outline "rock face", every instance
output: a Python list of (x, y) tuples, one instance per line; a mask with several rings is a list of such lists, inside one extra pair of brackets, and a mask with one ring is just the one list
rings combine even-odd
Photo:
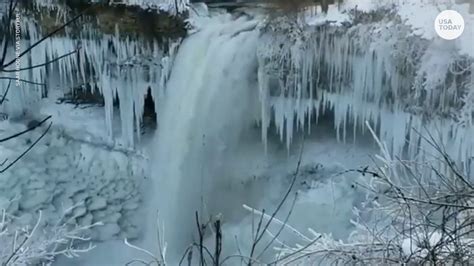
[[(118, 29), (122, 36), (134, 37), (139, 35), (151, 38), (158, 38), (164, 40), (167, 38), (175, 38), (184, 37), (186, 33), (186, 22), (185, 24), (186, 13), (182, 13), (177, 15), (173, 15), (165, 11), (137, 6), (138, 5), (128, 5), (121, 2), (117, 3), (111, 2), (111, 3), (92, 1), (84, 1), (66, 1), (63, 5), (59, 4), (53, 8), (50, 6), (34, 5), (29, 7), (29, 9), (37, 10), (32, 15), (40, 13), (42, 15), (38, 17), (39, 25), (45, 32), (50, 32), (60, 26), (62, 21), (58, 20), (58, 11), (69, 13), (69, 18), (83, 11), (84, 17), (82, 27), (73, 27), (73, 38), (85, 26), (89, 24), (103, 34), (115, 34)], [(59, 36), (67, 32), (60, 31)]]
[(97, 25), (104, 34), (115, 34), (117, 27), (121, 34), (132, 36), (139, 34), (152, 38), (158, 38), (162, 39), (167, 38), (173, 38), (184, 37), (186, 33), (184, 17), (178, 16), (173, 16), (163, 11), (144, 10), (139, 7), (120, 5), (108, 6), (96, 5), (87, 14), (97, 19)]
[[(69, 208), (73, 208), (71, 214), (78, 225), (86, 226), (96, 222), (104, 222), (104, 227), (95, 227), (92, 233), (99, 241), (117, 237), (137, 237), (137, 233), (128, 234), (130, 225), (136, 225), (133, 216), (141, 201), (139, 190), (140, 181), (143, 177), (143, 171), (135, 159), (120, 152), (97, 148), (89, 144), (73, 140), (57, 131), (50, 131), (24, 159), (4, 174), (0, 174), (0, 208), (4, 208), (12, 215), (23, 217), (30, 215), (42, 210), (46, 221), (54, 223), (56, 218)], [(27, 147), (23, 136), (13, 141), (2, 144), (2, 155)], [(33, 137), (40, 133), (33, 131)]]

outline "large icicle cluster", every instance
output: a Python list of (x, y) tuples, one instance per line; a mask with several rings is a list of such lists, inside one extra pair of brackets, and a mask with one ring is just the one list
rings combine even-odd
[(165, 56), (158, 41), (146, 41), (141, 39), (121, 38), (117, 30), (116, 36), (104, 36), (100, 39), (82, 38), (82, 47), (79, 57), (79, 62), (89, 62), (93, 73), (89, 73), (95, 79), (86, 81), (87, 74), (83, 64), (77, 64), (81, 67), (79, 72), (84, 80), (93, 86), (97, 86), (104, 96), (105, 106), (105, 119), (109, 136), (113, 136), (113, 125), (114, 99), (119, 98), (122, 138), (126, 145), (133, 146), (135, 137), (140, 138), (140, 129), (144, 108), (144, 100), (149, 88), (152, 92), (156, 104), (161, 90), (164, 86), (169, 69), (169, 58)]
[[(106, 129), (111, 140), (117, 135), (113, 129), (114, 106), (118, 103), (120, 112), (122, 145), (133, 146), (135, 139), (140, 137), (140, 125), (143, 117), (145, 97), (149, 88), (156, 101), (169, 73), (169, 66), (171, 59), (167, 56), (168, 52), (175, 50), (173, 42), (165, 43), (160, 40), (152, 38), (123, 36), (117, 28), (115, 34), (104, 34), (93, 28), (92, 23), (85, 23), (79, 32), (79, 36), (75, 36), (70, 31), (66, 31), (65, 36), (56, 36), (48, 39), (33, 49), (31, 53), (21, 59), (21, 68), (37, 65), (51, 61), (73, 51), (78, 52), (42, 68), (37, 68), (21, 72), (21, 78), (41, 85), (22, 82), (21, 86), (10, 92), (3, 111), (13, 117), (23, 115), (25, 111), (34, 112), (36, 103), (48, 93), (54, 92), (56, 88), (65, 93), (74, 88), (82, 87), (90, 89), (98, 89), (104, 97)], [(22, 22), (23, 33), (25, 37), (22, 41), (22, 49), (25, 49), (44, 35), (34, 19), (24, 18)], [(0, 79), (5, 84), (1, 88), (6, 88), (7, 82)]]
[(473, 153), (474, 143), (471, 138), (474, 134), (472, 104), (474, 86), (471, 59), (460, 56), (453, 45), (439, 41), (430, 42), (410, 34), (411, 29), (394, 16), (385, 19), (342, 26), (323, 25), (312, 27), (303, 27), (282, 18), (269, 23), (263, 30), (262, 41), (258, 51), (260, 92), (262, 103), (263, 138), (266, 142), (266, 133), (272, 119), (281, 136), (290, 145), (294, 129), (309, 128), (312, 120), (317, 121), (320, 113), (329, 110), (334, 111), (334, 122), (338, 137), (345, 141), (348, 136), (356, 137), (358, 131), (364, 131), (364, 122), (369, 121), (396, 154), (406, 152), (413, 156), (419, 153), (419, 136), (416, 132), (439, 132), (441, 137), (464, 163), (468, 163)]

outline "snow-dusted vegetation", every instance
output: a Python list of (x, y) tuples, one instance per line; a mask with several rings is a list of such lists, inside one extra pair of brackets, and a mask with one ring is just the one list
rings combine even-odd
[(354, 185), (367, 191), (366, 199), (360, 208), (354, 208), (354, 218), (350, 221), (354, 226), (354, 230), (346, 241), (337, 241), (330, 235), (318, 233), (311, 228), (309, 237), (283, 222), (278, 221), (282, 229), (287, 230), (298, 236), (300, 240), (296, 246), (292, 247), (275, 237), (282, 245), (278, 248), (280, 252), (275, 261), (285, 264), (295, 264), (302, 265), (318, 263), (329, 264), (340, 264), (353, 263), (367, 265), (398, 264), (418, 265), (431, 264), (454, 265), (471, 263), (474, 258), (474, 229), (472, 195), (474, 187), (468, 175), (455, 165), (443, 147), (430, 135), (422, 139), (437, 151), (436, 155), (423, 162), (406, 161), (393, 158), (385, 143), (381, 142), (369, 127), (380, 148), (380, 152), (374, 170), (367, 168), (355, 170), (363, 175), (362, 180)]
[[(280, 0), (195, 3), (183, 0), (65, 1), (8, 1), (0, 4), (0, 236), (0, 262), (4, 265), (311, 265), (468, 265), (474, 263), (474, 58), (474, 4), (461, 0), (388, 0), (300, 1)], [(464, 34), (450, 42), (437, 36), (433, 26), (437, 14), (444, 9), (456, 10), (465, 18)]]

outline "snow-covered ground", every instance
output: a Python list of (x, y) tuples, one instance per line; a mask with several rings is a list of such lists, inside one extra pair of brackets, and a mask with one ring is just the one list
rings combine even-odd
[[(74, 210), (79, 225), (87, 225), (100, 220), (107, 220), (106, 226), (94, 232), (96, 238), (105, 240), (120, 235), (134, 238), (138, 236), (138, 226), (132, 214), (141, 203), (140, 185), (144, 176), (141, 158), (133, 154), (95, 143), (90, 138), (91, 132), (74, 129), (76, 136), (70, 136), (60, 123), (55, 123), (42, 140), (20, 161), (2, 175), (0, 189), (2, 207), (12, 214), (24, 217), (23, 225), (33, 222), (38, 210), (43, 210), (47, 221), (51, 223), (61, 215), (63, 211), (73, 206), (77, 206)], [(8, 159), (10, 163), (35, 141), (47, 127), (43, 126), (34, 131), (20, 137), (4, 143), (0, 146), (2, 159)], [(27, 127), (23, 124), (1, 122), (2, 127), (8, 130), (2, 130), (2, 136), (11, 134)]]

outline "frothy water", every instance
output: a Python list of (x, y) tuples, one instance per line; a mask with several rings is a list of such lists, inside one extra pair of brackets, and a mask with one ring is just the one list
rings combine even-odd
[(174, 252), (181, 254), (186, 245), (191, 242), (196, 231), (195, 211), (203, 217), (216, 214), (222, 211), (213, 207), (215, 202), (227, 200), (216, 196), (214, 192), (219, 180), (239, 177), (227, 166), (231, 165), (236, 150), (255, 121), (258, 97), (258, 88), (256, 82), (257, 63), (256, 56), (256, 47), (258, 38), (257, 21), (243, 16), (235, 19), (229, 14), (214, 16), (211, 22), (200, 31), (185, 39), (178, 51), (167, 86), (164, 100), (158, 110), (158, 128), (153, 147), (155, 154), (152, 169), (156, 195), (154, 199), (166, 228), (168, 247), (171, 257)]

